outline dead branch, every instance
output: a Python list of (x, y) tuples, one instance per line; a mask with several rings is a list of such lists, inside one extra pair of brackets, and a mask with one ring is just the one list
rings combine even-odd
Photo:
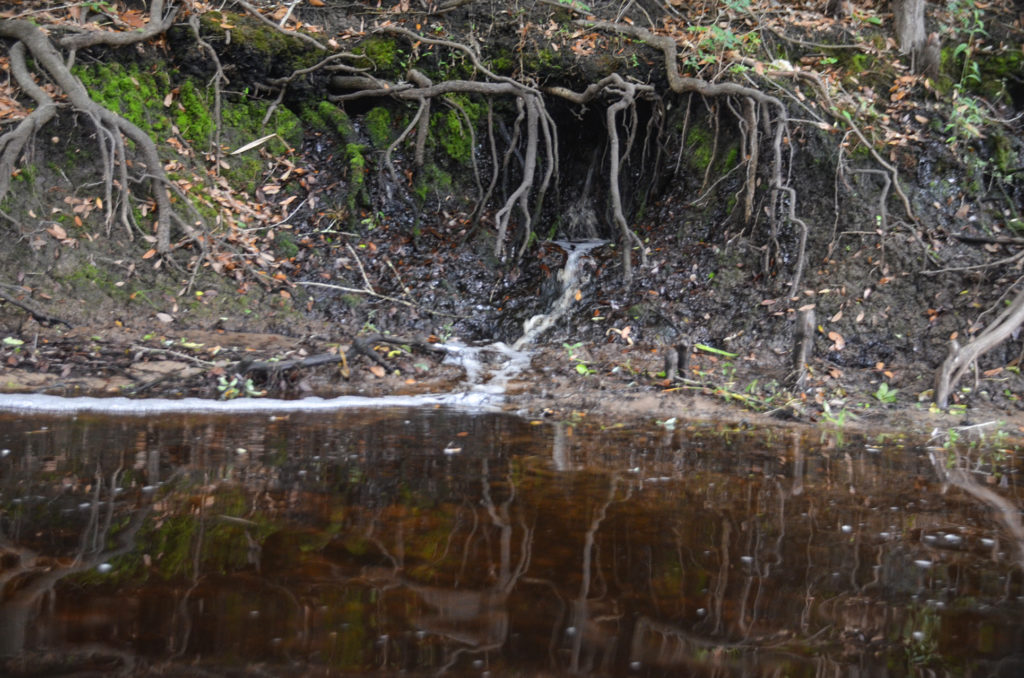
[(61, 324), (70, 329), (73, 326), (65, 320), (52, 316), (37, 309), (33, 305), (17, 299), (1, 290), (0, 291), (0, 301), (9, 303), (25, 311), (35, 320), (41, 324), (47, 326), (52, 326)]

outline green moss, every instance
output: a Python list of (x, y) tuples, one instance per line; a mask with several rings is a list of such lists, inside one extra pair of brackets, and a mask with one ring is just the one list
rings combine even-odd
[(20, 183), (26, 186), (33, 186), (38, 174), (38, 167), (31, 164), (26, 164), (14, 172), (11, 177), (14, 182)]
[(295, 242), (292, 234), (285, 231), (279, 231), (275, 233), (274, 244), (275, 249), (280, 256), (286, 258), (291, 258), (297, 255), (299, 249)]
[(472, 147), (470, 134), (465, 129), (461, 114), (455, 109), (431, 115), (431, 130), (436, 140), (451, 159), (463, 165), (468, 165), (471, 160)]
[(349, 165), (349, 179), (353, 184), (361, 185), (365, 182), (366, 162), (363, 152), (367, 149), (365, 145), (350, 143), (346, 145), (345, 150)]
[(546, 73), (555, 74), (560, 70), (558, 67), (560, 57), (559, 53), (547, 48), (542, 48), (524, 57), (524, 69), (532, 73), (537, 73), (543, 71)]
[(176, 126), (184, 138), (194, 144), (204, 144), (210, 140), (215, 128), (215, 123), (206, 103), (197, 91), (191, 80), (186, 80), (179, 88), (179, 98), (180, 108), (176, 118)]
[(265, 129), (263, 124), (269, 105), (266, 101), (244, 97), (239, 99), (224, 102), (222, 117), (224, 124), (229, 129), (229, 137), (235, 137), (232, 141), (244, 144), (271, 131), (277, 134), (278, 138), (270, 140), (265, 147), (271, 154), (281, 154), (300, 143), (302, 135), (301, 123), (297, 116), (283, 106), (276, 107)]
[(353, 52), (357, 54), (364, 55), (378, 71), (391, 71), (398, 66), (398, 57), (399, 51), (394, 40), (380, 37), (374, 37), (363, 41)]
[(1019, 81), (1020, 75), (1024, 70), (1024, 54), (1020, 49), (1014, 50), (1006, 49), (989, 53), (980, 52), (973, 55), (978, 68), (978, 80), (969, 79), (968, 85), (970, 90), (975, 92), (992, 101), (1004, 100), (1008, 98), (1007, 89), (1007, 81)]
[(515, 62), (510, 51), (505, 50), (494, 56), (490, 60), (489, 67), (492, 72), (502, 75), (511, 75), (515, 67)]
[(370, 110), (365, 116), (366, 129), (372, 143), (376, 148), (383, 149), (390, 144), (392, 136), (392, 123), (391, 114), (389, 110), (381, 105)]
[(305, 105), (301, 111), (301, 119), (316, 130), (335, 132), (344, 139), (351, 139), (355, 133), (351, 120), (345, 112), (335, 105), (327, 101), (321, 101), (315, 106)]
[(727, 172), (735, 167), (739, 158), (739, 148), (736, 143), (732, 143), (726, 151), (721, 161), (720, 165), (722, 172)]
[(129, 299), (129, 291), (116, 285), (117, 280), (112, 277), (109, 272), (90, 263), (86, 263), (65, 277), (65, 281), (72, 284), (94, 286), (111, 298), (123, 301)]
[(689, 163), (691, 167), (698, 168), (705, 168), (712, 161), (712, 150), (713, 138), (710, 132), (703, 127), (696, 125), (692, 125), (689, 130), (687, 135), (686, 144), (689, 154)]
[(348, 173), (349, 189), (346, 201), (352, 219), (355, 219), (355, 206), (368, 204), (368, 198), (365, 187), (365, 179), (367, 162), (364, 153), (366, 146), (354, 143), (347, 143), (345, 149), (345, 156), (348, 162)]
[(443, 193), (450, 191), (453, 183), (452, 176), (435, 164), (431, 163), (424, 166), (421, 171), (414, 186), (414, 192), (422, 202), (426, 200), (427, 196), (432, 192)]
[(92, 99), (101, 105), (119, 113), (148, 134), (156, 142), (161, 142), (170, 131), (167, 117), (161, 102), (170, 89), (170, 80), (163, 70), (153, 72), (141, 71), (136, 64), (123, 65), (117, 62), (110, 63), (96, 62), (86, 65), (77, 65), (72, 70), (88, 90)]
[[(302, 125), (298, 117), (286, 108), (278, 105), (265, 128), (262, 123), (269, 106), (268, 102), (247, 98), (224, 101), (222, 113), (224, 143), (231, 147), (239, 147), (271, 132), (277, 135), (262, 147), (271, 155), (283, 155), (302, 141)], [(224, 171), (224, 176), (235, 186), (252, 193), (262, 177), (263, 169), (259, 154), (256, 150), (227, 159), (231, 167)]]
[(310, 66), (316, 63), (320, 54), (314, 47), (299, 39), (281, 32), (246, 14), (218, 11), (201, 14), (200, 21), (202, 34), (226, 42), (228, 30), (231, 34), (230, 44), (246, 50), (248, 59), (261, 58), (265, 67), (269, 70), (280, 71), (290, 71)]

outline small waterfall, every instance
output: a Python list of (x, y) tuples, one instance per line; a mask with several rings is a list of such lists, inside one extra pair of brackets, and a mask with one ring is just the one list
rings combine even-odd
[(565, 266), (557, 275), (562, 285), (561, 293), (548, 313), (536, 315), (524, 322), (524, 333), (513, 345), (512, 349), (519, 350), (535, 341), (565, 315), (574, 302), (576, 293), (584, 281), (582, 266), (585, 255), (592, 250), (608, 243), (604, 240), (589, 240), (585, 241), (551, 241), (568, 254)]

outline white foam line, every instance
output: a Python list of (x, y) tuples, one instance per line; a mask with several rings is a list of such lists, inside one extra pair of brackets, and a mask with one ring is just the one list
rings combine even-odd
[(362, 408), (374, 408), (444, 406), (473, 410), (497, 410), (500, 399), (491, 394), (470, 391), (446, 394), (406, 396), (385, 396), (379, 397), (345, 396), (334, 398), (311, 397), (295, 400), (248, 398), (220, 401), (197, 398), (172, 399), (156, 398), (146, 399), (82, 397), (66, 397), (37, 394), (0, 394), (0, 411), (68, 414), (84, 412), (132, 416), (149, 416), (157, 414), (184, 413), (220, 414), (325, 411)]

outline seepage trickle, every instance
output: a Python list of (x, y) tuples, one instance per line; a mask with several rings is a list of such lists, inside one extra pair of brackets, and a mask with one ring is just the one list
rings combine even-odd
[(562, 285), (561, 293), (548, 313), (536, 315), (524, 322), (524, 333), (513, 345), (513, 349), (518, 350), (534, 342), (564, 316), (575, 301), (577, 291), (585, 280), (583, 270), (584, 257), (592, 250), (609, 243), (605, 240), (587, 240), (585, 241), (551, 241), (568, 254), (565, 266), (556, 276)]

